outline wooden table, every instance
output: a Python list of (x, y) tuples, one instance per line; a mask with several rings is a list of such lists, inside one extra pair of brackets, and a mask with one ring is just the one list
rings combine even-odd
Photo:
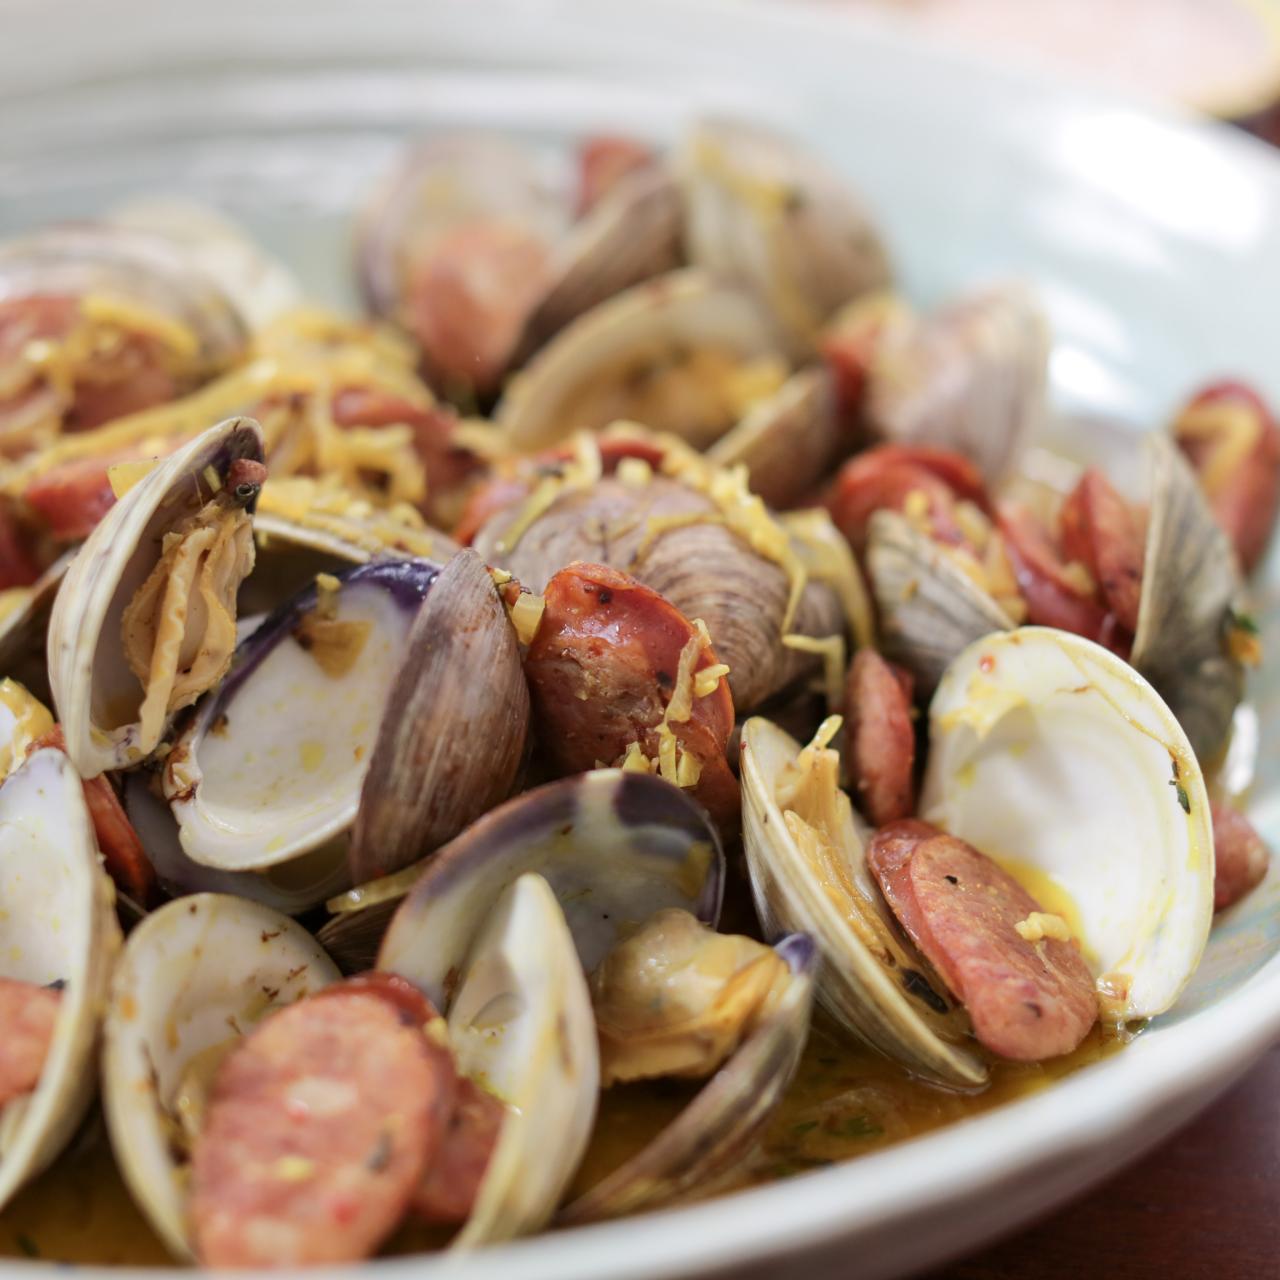
[(1280, 1048), (1278, 1044), (1231, 1093), (1159, 1150), (1085, 1198), (1014, 1238), (930, 1275), (929, 1280), (1009, 1280), (1026, 1277), (1036, 1280), (1257, 1280), (1280, 1276)]

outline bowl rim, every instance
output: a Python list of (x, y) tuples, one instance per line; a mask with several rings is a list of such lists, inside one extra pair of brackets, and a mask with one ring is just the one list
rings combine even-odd
[[(1028, 1174), (1046, 1159), (1095, 1147), (1117, 1130), (1152, 1121), (1176, 1102), (1205, 1102), (1280, 1035), (1280, 957), (1273, 957), (1232, 994), (1035, 1094), (844, 1163), (715, 1199), (499, 1245), (465, 1256), (383, 1258), (354, 1266), (313, 1268), (295, 1274), (361, 1277), (444, 1272), (461, 1278), (518, 1274), (526, 1280), (593, 1280), (605, 1273), (622, 1280), (672, 1272), (716, 1272), (811, 1247), (913, 1215)], [(775, 0), (648, 0), (640, 14), (625, 0), (491, 0), (485, 23), (499, 23), (502, 9), (548, 23), (574, 21), (602, 27), (680, 30), (693, 23), (749, 32), (753, 40), (817, 41), (873, 56), (876, 50), (972, 83), (979, 75), (989, 89), (1017, 102), (1054, 96), (1078, 107), (1122, 110), (1167, 127), (1180, 137), (1206, 140), (1267, 190), (1270, 207), (1280, 210), (1280, 154), (1243, 132), (1039, 65), (1022, 66), (982, 55), (966, 45), (922, 36), (891, 16), (835, 13), (829, 6), (782, 4)], [(13, 30), (65, 28), (72, 5), (49, 5), (46, 0), (16, 0), (8, 16)], [(353, 12), (338, 0), (279, 0), (270, 8), (273, 21)], [(173, 1280), (190, 1269), (81, 1265), (76, 1272), (92, 1280), (144, 1276)], [(416, 10), (401, 0), (366, 0), (361, 22), (374, 7), (405, 20)], [(111, 21), (127, 29), (129, 12), (147, 12), (145, 0), (125, 0), (111, 9)], [(33, 92), (30, 74), (0, 87), (0, 102)], [(31, 1275), (43, 1262), (0, 1261), (0, 1275)], [(251, 0), (223, 0), (217, 10), (253, 20)], [(22, 40), (14, 39), (0, 54), (0, 67), (20, 65)], [(468, 0), (436, 0), (439, 10), (466, 10)]]

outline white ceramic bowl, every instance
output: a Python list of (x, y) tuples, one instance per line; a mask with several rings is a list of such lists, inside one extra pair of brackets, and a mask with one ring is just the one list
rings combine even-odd
[[(1202, 376), (1238, 371), (1280, 403), (1275, 300), (1280, 297), (1280, 161), (1246, 138), (1032, 74), (984, 66), (883, 26), (859, 27), (809, 12), (727, 3), (512, 0), (431, 4), (408, 0), (226, 0), (189, 6), (118, 0), (109, 6), (8, 0), (0, 46), (0, 232), (94, 211), (143, 189), (176, 192), (220, 203), (299, 269), (320, 297), (349, 302), (347, 214), (407, 137), (438, 124), (490, 124), (535, 138), (611, 128), (667, 139), (696, 111), (725, 110), (777, 123), (825, 153), (866, 191), (887, 232), (909, 292), (928, 302), (995, 273), (1027, 273), (1039, 283), (1056, 325), (1052, 386), (1058, 406), (1153, 425)], [(585, 1280), (609, 1277), (901, 1274), (975, 1245), (1072, 1195), (1158, 1142), (1231, 1083), (1280, 1032), (1280, 881), (1275, 877), (1218, 925), (1202, 971), (1180, 1007), (1126, 1050), (1031, 1098), (855, 1162), (698, 1206), (532, 1240), (446, 1263), (414, 1258), (376, 1264), (381, 1276)], [(1252, 690), (1263, 732), (1252, 816), (1280, 843), (1280, 734), (1272, 730), (1280, 681), (1274, 664)], [(1258, 608), (1275, 661), (1280, 660), (1275, 558), (1259, 589)]]

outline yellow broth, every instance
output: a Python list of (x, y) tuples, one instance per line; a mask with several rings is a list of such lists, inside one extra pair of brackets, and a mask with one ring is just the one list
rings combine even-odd
[[(872, 1052), (843, 1043), (820, 1022), (813, 1029), (798, 1075), (756, 1150), (730, 1184), (717, 1186), (717, 1192), (766, 1182), (862, 1155), (1024, 1096), (1116, 1050), (1122, 1042), (1098, 1026), (1075, 1053), (1043, 1064), (992, 1063), (991, 1085), (977, 1094), (959, 1094), (915, 1081), (893, 1063)], [(53, 1167), (21, 1192), (0, 1216), (0, 1256), (78, 1263), (157, 1265), (171, 1260), (134, 1205), (112, 1159), (99, 1121)], [(569, 1195), (583, 1192), (637, 1152), (680, 1111), (698, 1089), (697, 1082), (661, 1081), (616, 1087), (603, 1094), (594, 1137)], [(448, 1232), (409, 1225), (395, 1236), (387, 1252), (408, 1253), (443, 1245)]]

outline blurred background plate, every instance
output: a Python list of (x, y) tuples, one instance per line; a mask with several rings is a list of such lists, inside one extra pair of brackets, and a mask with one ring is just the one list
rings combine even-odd
[[(348, 216), (406, 139), (437, 126), (491, 125), (537, 141), (611, 129), (667, 140), (693, 115), (714, 110), (759, 118), (799, 135), (864, 189), (888, 237), (909, 293), (926, 304), (994, 275), (1026, 274), (1037, 282), (1056, 326), (1051, 389), (1064, 424), (1084, 415), (1158, 426), (1181, 396), (1212, 374), (1240, 373), (1280, 401), (1275, 299), (1280, 298), (1280, 161), (1246, 137), (1035, 72), (988, 65), (885, 21), (836, 22), (820, 13), (746, 3), (495, 0), (452, 3), (222, 0), (211, 6), (8, 2), (0, 46), (0, 233), (93, 213), (134, 194), (160, 191), (207, 200), (240, 219), (327, 301), (352, 302)], [(967, 1248), (1052, 1206), (1147, 1149), (1223, 1091), (1280, 1031), (1279, 884), (1276, 875), (1218, 926), (1202, 972), (1180, 1007), (1124, 1052), (1011, 1106), (858, 1161), (696, 1207), (538, 1239), (448, 1263), (449, 1276), (559, 1279), (690, 1275), (898, 1275)], [(1274, 844), (1280, 841), (1279, 673), (1273, 664), (1251, 692), (1262, 739), (1250, 812)], [(1273, 654), (1280, 653), (1280, 607), (1273, 556), (1256, 603)], [(438, 1263), (409, 1258), (377, 1264), (379, 1275), (434, 1276)]]

